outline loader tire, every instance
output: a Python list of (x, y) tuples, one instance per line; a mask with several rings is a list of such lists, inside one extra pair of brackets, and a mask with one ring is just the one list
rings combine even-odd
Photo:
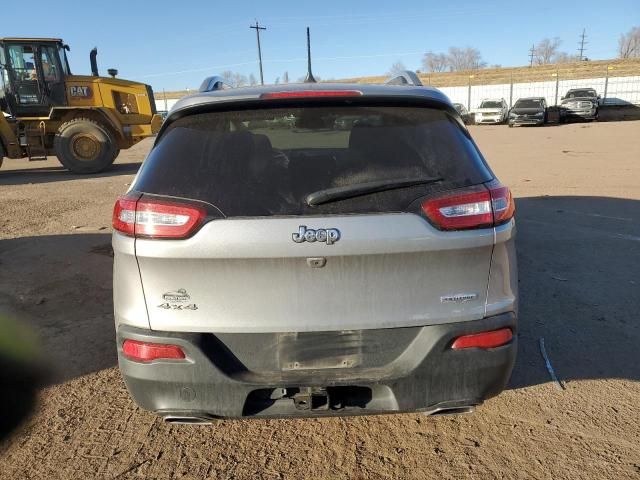
[(61, 164), (73, 173), (84, 174), (98, 173), (110, 167), (119, 153), (119, 149), (115, 137), (107, 127), (100, 123), (86, 118), (75, 118), (61, 125), (56, 134), (54, 142), (54, 149)]

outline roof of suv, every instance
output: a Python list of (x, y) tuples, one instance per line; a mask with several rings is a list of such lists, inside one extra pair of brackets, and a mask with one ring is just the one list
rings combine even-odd
[(241, 102), (249, 100), (259, 100), (263, 94), (272, 93), (313, 91), (321, 92), (325, 91), (360, 91), (363, 97), (390, 97), (405, 98), (410, 97), (433, 101), (451, 107), (451, 102), (440, 90), (431, 87), (407, 85), (386, 85), (342, 83), (302, 83), (300, 84), (287, 84), (253, 87), (247, 87), (218, 90), (210, 92), (203, 92), (184, 97), (177, 102), (172, 109), (172, 116), (176, 112), (198, 106), (210, 105), (220, 103)]

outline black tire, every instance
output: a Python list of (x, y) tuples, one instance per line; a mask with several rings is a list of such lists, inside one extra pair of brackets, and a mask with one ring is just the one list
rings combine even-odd
[(100, 172), (111, 166), (120, 151), (115, 138), (109, 129), (100, 123), (86, 118), (75, 118), (61, 125), (55, 137), (54, 148), (57, 156), (62, 165), (73, 173), (87, 174)]

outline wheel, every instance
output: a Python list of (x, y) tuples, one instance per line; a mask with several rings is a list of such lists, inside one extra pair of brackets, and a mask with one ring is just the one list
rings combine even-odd
[(55, 137), (54, 148), (57, 156), (62, 165), (72, 172), (83, 174), (99, 172), (107, 168), (113, 163), (119, 152), (117, 142), (109, 129), (100, 123), (86, 118), (75, 118), (61, 125)]

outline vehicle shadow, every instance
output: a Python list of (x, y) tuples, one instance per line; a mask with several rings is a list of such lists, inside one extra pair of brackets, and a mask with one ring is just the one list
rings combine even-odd
[[(636, 361), (640, 335), (636, 314), (640, 309), (640, 283), (635, 266), (640, 265), (640, 201), (597, 197), (536, 197), (517, 199), (517, 240), (520, 286), (519, 354), (509, 388), (518, 388), (550, 382), (537, 342), (544, 337), (548, 354), (558, 376), (565, 381), (606, 378), (640, 379), (640, 364)], [(109, 233), (41, 236), (0, 240), (0, 312), (8, 305), (19, 319), (33, 328), (40, 340), (42, 353), (49, 366), (49, 383), (57, 383), (117, 365), (112, 298), (112, 256)]]
[(33, 184), (48, 183), (62, 181), (67, 181), (91, 178), (97, 178), (136, 174), (141, 165), (141, 161), (130, 163), (119, 163), (112, 165), (109, 169), (99, 173), (93, 174), (75, 174), (70, 172), (61, 166), (51, 166), (10, 170), (0, 170), (0, 186), (5, 185), (12, 185)]
[(75, 234), (30, 237), (0, 240), (0, 314), (31, 328), (38, 341), (40, 356), (46, 368), (46, 383), (58, 383), (99, 370), (115, 366), (117, 361), (114, 343), (115, 338), (112, 301), (112, 255), (110, 234)]
[(640, 326), (636, 319), (640, 304), (640, 280), (637, 276), (640, 263), (640, 201), (634, 200), (597, 197), (553, 197), (516, 198), (517, 218), (517, 243), (520, 296), (519, 327), (519, 353), (509, 387), (517, 388), (549, 382), (550, 377), (540, 352), (539, 339), (544, 336), (546, 349), (556, 374), (564, 381), (606, 378), (617, 378), (640, 381), (640, 364), (636, 361), (640, 342)]

